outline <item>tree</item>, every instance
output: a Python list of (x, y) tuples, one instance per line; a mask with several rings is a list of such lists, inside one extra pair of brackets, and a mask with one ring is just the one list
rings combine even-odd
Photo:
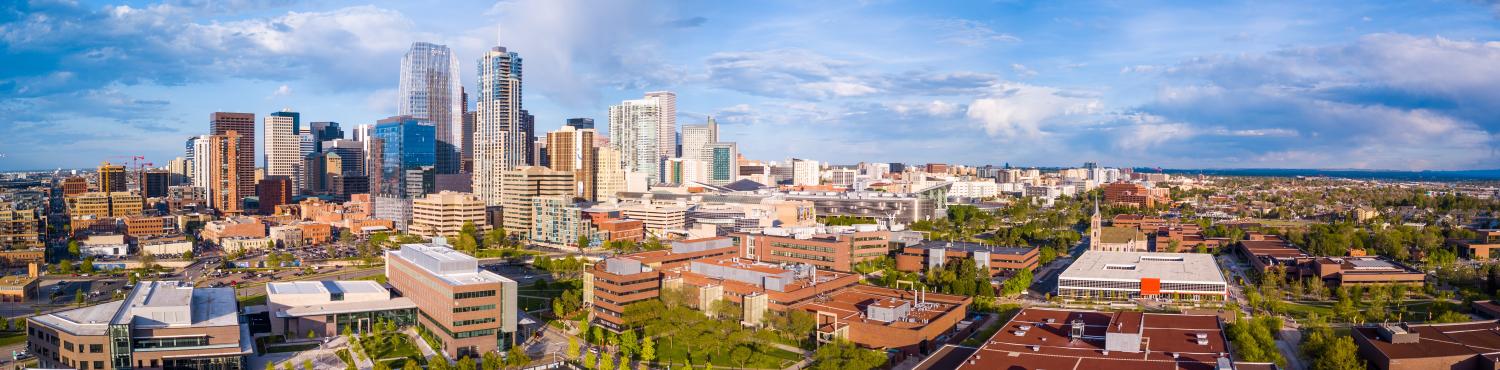
[(485, 234), (483, 240), (484, 248), (506, 248), (508, 239), (506, 229), (496, 226)]
[(591, 353), (585, 353), (583, 359), (583, 366), (587, 369), (596, 369), (595, 356)]
[(308, 339), (315, 339), (316, 337), (315, 333), (313, 330), (309, 329), (307, 332), (306, 337)]
[(421, 366), (415, 361), (409, 359), (406, 361), (404, 363), (402, 370), (422, 370)]
[(155, 270), (157, 267), (156, 263), (156, 259), (154, 255), (147, 253), (142, 253), (139, 259), (143, 269), (148, 270)]
[(505, 360), (507, 367), (512, 367), (519, 368), (523, 367), (531, 362), (532, 358), (526, 353), (524, 349), (518, 346), (512, 346), (506, 355)]
[(305, 358), (302, 363), (304, 369), (309, 370), (314, 370), (314, 366), (312, 360), (309, 358)]
[(614, 370), (614, 362), (613, 358), (614, 356), (610, 353), (605, 352), (601, 352), (598, 364), (599, 369)]
[(375, 370), (392, 370), (387, 362), (375, 361), (372, 369)]
[(473, 235), (461, 233), (454, 238), (453, 245), (454, 249), (470, 255), (476, 255), (478, 248), (478, 244)]
[(643, 363), (648, 363), (653, 361), (656, 359), (656, 355), (654, 347), (654, 339), (649, 335), (642, 338), (640, 354), (640, 358)]
[(580, 252), (582, 252), (591, 245), (591, 238), (586, 235), (579, 235), (577, 239), (577, 246)]
[(94, 261), (95, 261), (94, 257), (90, 256), (90, 257), (85, 258), (80, 266), (80, 271), (83, 273), (94, 273)]
[(622, 355), (627, 359), (625, 362), (635, 354), (639, 352), (640, 343), (634, 330), (625, 330), (619, 339)]
[(75, 258), (81, 255), (81, 249), (78, 241), (74, 240), (70, 240), (68, 243), (67, 248), (70, 258)]
[(182, 254), (181, 258), (185, 260), (193, 260), (194, 256), (194, 254), (192, 250), (188, 250), (190, 251), (186, 251)]
[[(283, 370), (292, 370), (294, 369), (293, 365), (291, 361), (288, 361), (283, 363)], [(379, 369), (378, 366), (376, 370), (389, 370), (388, 368), (386, 369)]]
[(75, 290), (75, 300), (74, 298), (75, 304), (76, 304), (80, 306), (85, 302), (85, 295), (81, 289), (79, 290)]
[(450, 368), (448, 360), (440, 355), (435, 354), (427, 357), (427, 362), (428, 370), (449, 370)]
[(69, 274), (73, 272), (73, 268), (72, 261), (67, 259), (63, 259), (60, 263), (58, 268), (62, 274)]
[(566, 357), (571, 360), (572, 359), (577, 359), (579, 355), (580, 350), (578, 342), (576, 337), (569, 337), (568, 346), (566, 352)]
[(128, 284), (132, 286), (136, 285), (139, 281), (139, 277), (137, 273), (131, 272), (132, 273), (128, 273)]
[(265, 370), (276, 370), (275, 363), (273, 362), (269, 362), (269, 361), (266, 363)]
[(458, 370), (477, 370), (477, 366), (473, 357), (465, 356), (458, 361), (456, 368)]
[(840, 340), (820, 347), (814, 354), (814, 361), (812, 368), (818, 370), (852, 369), (861, 370), (875, 369), (884, 365), (886, 360), (885, 355), (876, 351), (859, 348), (849, 342)]

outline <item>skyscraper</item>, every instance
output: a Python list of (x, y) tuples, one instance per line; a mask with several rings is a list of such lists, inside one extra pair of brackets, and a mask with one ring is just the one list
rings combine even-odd
[(675, 93), (668, 91), (646, 92), (645, 97), (649, 99), (653, 98), (657, 100), (660, 107), (661, 113), (659, 117), (657, 133), (658, 137), (658, 151), (662, 159), (670, 158), (676, 155), (677, 147), (676, 104), (676, 97)]
[(518, 132), (520, 128), (522, 101), (522, 59), (516, 52), (509, 52), (503, 47), (496, 46), (479, 59), (477, 65), (479, 93), (477, 97), (476, 126), (474, 132), (474, 169), (472, 185), (474, 191), (488, 206), (501, 206), (501, 175), (504, 171), (522, 166), (526, 156), (523, 135)]
[(98, 191), (104, 193), (119, 192), (123, 192), (127, 191), (126, 168), (122, 165), (113, 165), (108, 162), (103, 162), (97, 169), (98, 178), (97, 183)]
[(408, 199), (425, 195), (419, 191), (412, 192), (411, 182), (423, 180), (409, 177), (414, 173), (420, 176), (422, 168), (434, 166), (436, 160), (435, 145), (435, 126), (410, 116), (396, 116), (379, 120), (372, 135), (381, 141), (381, 151), (379, 172), (381, 177), (378, 193), (383, 196)]
[(626, 190), (626, 175), (623, 165), (623, 159), (619, 151), (609, 146), (596, 148), (595, 172), (596, 198), (600, 200), (617, 198), (619, 192)]
[(292, 181), (294, 192), (304, 187), (301, 171), (302, 161), (302, 141), (300, 135), (300, 114), (289, 110), (274, 112), (264, 118), (264, 161), (267, 176), (284, 176)]
[(459, 75), (459, 62), (447, 46), (415, 41), (402, 59), (398, 97), (398, 115), (403, 115), (430, 122), (435, 128), (436, 142), (436, 172), (441, 173), (458, 173), (463, 147), (462, 117), (464, 100)]
[(558, 130), (548, 133), (545, 141), (551, 168), (556, 171), (569, 172), (573, 174), (575, 186), (575, 196), (592, 201), (597, 200), (595, 177), (596, 173), (596, 151), (593, 145), (595, 133), (593, 129), (577, 129), (571, 126), (564, 126)]
[(461, 152), (460, 173), (472, 173), (474, 168), (473, 164), (474, 152), (474, 134), (476, 127), (476, 121), (477, 119), (476, 112), (471, 111), (468, 102), (468, 95), (466, 91), (461, 88), (462, 112)]
[[(223, 214), (236, 215), (241, 213), (243, 193), (247, 190), (239, 188), (244, 184), (252, 183), (253, 171), (246, 171), (239, 166), (244, 163), (241, 148), (253, 148), (253, 144), (245, 144), (239, 130), (227, 130), (225, 135), (208, 135), (200, 137), (200, 143), (195, 152), (203, 163), (201, 167), (207, 171), (202, 177), (206, 180), (210, 206)], [(252, 193), (256, 190), (251, 185), (248, 191)]]
[(521, 118), (519, 122), (519, 129), (517, 130), (521, 137), (520, 139), (524, 141), (525, 147), (524, 149), (526, 154), (525, 165), (532, 166), (538, 165), (537, 162), (535, 144), (537, 140), (535, 133), (535, 117), (525, 110), (521, 110)]
[[(610, 146), (620, 152), (625, 169), (645, 174), (649, 183), (658, 183), (663, 181), (662, 163), (675, 153), (675, 119), (667, 120), (667, 114), (675, 114), (675, 95), (668, 92), (653, 92), (642, 99), (628, 100), (610, 107), (609, 130), (611, 137)], [(669, 127), (673, 132), (662, 132)]]
[(718, 185), (728, 184), (737, 180), (739, 176), (738, 153), (736, 144), (731, 142), (715, 142), (707, 145), (703, 150), (706, 158), (704, 162), (707, 167), (707, 179), (710, 183)]
[(323, 143), (327, 141), (346, 138), (344, 133), (337, 122), (311, 122), (309, 126), (314, 139), (314, 148), (313, 152), (323, 152)]
[(211, 116), (210, 134), (223, 136), (232, 131), (240, 133), (234, 137), (239, 141), (235, 147), (236, 159), (237, 163), (234, 167), (238, 172), (235, 178), (239, 183), (232, 188), (236, 191), (235, 197), (241, 198), (254, 195), (255, 151), (255, 125), (253, 113), (214, 112)]
[(706, 123), (702, 124), (682, 125), (682, 153), (681, 157), (707, 162), (711, 159), (704, 150), (712, 143), (718, 142), (717, 125), (713, 118), (709, 117)]
[(570, 118), (566, 120), (566, 125), (578, 129), (595, 129), (593, 118)]

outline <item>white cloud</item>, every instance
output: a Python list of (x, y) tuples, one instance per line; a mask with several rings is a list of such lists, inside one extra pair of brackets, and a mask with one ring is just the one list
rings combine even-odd
[(1011, 66), (1012, 71), (1020, 78), (1034, 77), (1039, 73), (1034, 70), (1029, 68), (1022, 64), (1017, 63), (1013, 63)]
[(1023, 41), (1019, 37), (1006, 33), (998, 32), (981, 22), (965, 19), (953, 19), (940, 22), (939, 27), (945, 34), (943, 41), (969, 47), (982, 47), (994, 42), (1015, 43)]
[(988, 97), (976, 99), (968, 105), (967, 116), (970, 120), (977, 122), (989, 135), (1009, 138), (1018, 137), (1036, 138), (1044, 134), (1043, 125), (1053, 123), (1070, 123), (1059, 118), (1098, 113), (1103, 105), (1098, 99), (1075, 97), (1058, 88), (1014, 83), (1008, 83), (1000, 86)]
[(283, 97), (292, 95), (292, 90), (287, 84), (281, 84), (271, 95), (271, 97)]

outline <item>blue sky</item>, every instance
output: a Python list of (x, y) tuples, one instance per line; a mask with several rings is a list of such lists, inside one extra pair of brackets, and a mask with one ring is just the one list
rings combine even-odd
[(267, 113), (290, 107), (309, 121), (338, 121), (348, 128), (394, 114), (399, 57), (414, 40), (447, 44), (459, 54), (465, 86), (473, 86), (473, 61), (497, 42), (525, 58), (524, 106), (537, 116), (539, 132), (555, 129), (568, 117), (593, 117), (603, 127), (608, 105), (654, 90), (677, 91), (681, 123), (695, 123), (712, 114), (723, 124), (722, 139), (738, 142), (746, 157), (773, 160), (796, 156), (840, 163), (883, 161), (1055, 166), (1094, 161), (1111, 166), (1468, 169), (1500, 167), (1500, 7), (1495, 1), (1267, 2), (895, 2), (760, 2), (524, 0), (367, 3), (363, 2), (272, 0), (128, 2), (19, 1), (0, 3), (0, 170), (91, 166), (137, 153), (160, 165), (181, 154), (185, 138), (206, 132), (211, 111)]

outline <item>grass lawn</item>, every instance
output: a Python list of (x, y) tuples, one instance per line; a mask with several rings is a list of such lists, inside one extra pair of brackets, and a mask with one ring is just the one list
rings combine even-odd
[[(1333, 301), (1289, 301), (1282, 304), (1287, 314), (1300, 320), (1308, 318), (1313, 314), (1325, 319), (1333, 317)], [(1405, 310), (1403, 321), (1422, 322), (1428, 320), (1428, 315), (1432, 308), (1433, 301), (1427, 300), (1415, 300), (1402, 303)], [(1362, 312), (1373, 308), (1362, 302), (1355, 304), (1355, 309)]]
[(387, 333), (377, 336), (370, 336), (362, 341), (366, 354), (372, 359), (383, 359), (404, 358), (410, 356), (416, 356), (420, 357), (420, 352), (405, 334), (399, 333)]
[(378, 283), (383, 284), (387, 283), (387, 277), (383, 274), (379, 274), (361, 277), (354, 280), (366, 280), (375, 281)]
[(571, 280), (562, 280), (549, 284), (543, 289), (535, 289), (533, 285), (524, 286), (518, 289), (518, 303), (521, 309), (525, 311), (533, 311), (548, 308), (550, 308), (551, 300), (561, 295), (565, 290), (572, 289), (581, 289), (581, 281), (575, 279)]
[(267, 300), (267, 295), (262, 294), (262, 295), (239, 297), (238, 300), (241, 306), (248, 306), (261, 305), (266, 304)]
[(6, 346), (25, 342), (27, 338), (25, 331), (17, 331), (15, 332), (5, 332), (0, 335), (0, 346)]
[[(773, 347), (765, 347), (769, 352), (755, 353), (743, 367), (777, 369), (783, 368), (792, 363), (801, 359), (800, 354)], [(658, 341), (658, 362), (671, 363), (686, 365), (688, 353), (686, 347), (669, 345), (667, 341)], [(722, 351), (708, 355), (715, 367), (732, 367), (737, 366), (729, 357), (726, 352)]]

